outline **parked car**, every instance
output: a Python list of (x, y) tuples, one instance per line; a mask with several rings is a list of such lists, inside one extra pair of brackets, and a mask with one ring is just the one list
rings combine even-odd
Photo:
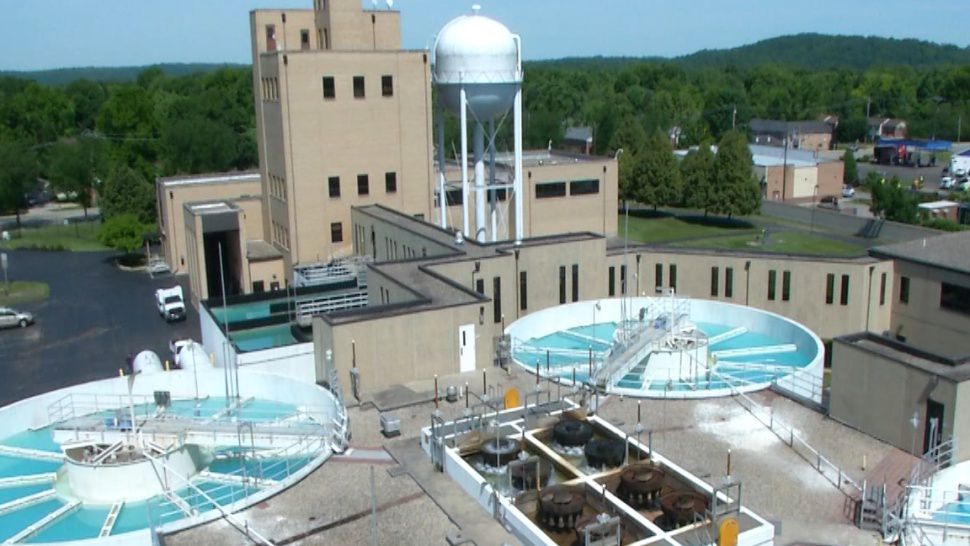
[(0, 327), (25, 327), (34, 323), (34, 318), (32, 314), (18, 311), (8, 308), (0, 308)]
[(939, 188), (948, 190), (953, 188), (957, 184), (954, 178), (947, 176), (945, 176), (940, 179)]
[(818, 207), (823, 208), (828, 208), (838, 210), (839, 208), (839, 200), (837, 196), (831, 195), (826, 195), (819, 200)]
[(850, 198), (854, 196), (855, 194), (855, 190), (852, 186), (848, 185), (844, 185), (842, 191), (842, 196), (845, 198)]

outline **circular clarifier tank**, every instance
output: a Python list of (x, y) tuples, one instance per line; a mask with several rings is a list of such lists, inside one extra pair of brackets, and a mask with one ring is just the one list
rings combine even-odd
[(512, 340), (512, 357), (515, 363), (531, 372), (562, 381), (592, 384), (608, 392), (638, 397), (694, 398), (720, 396), (763, 389), (773, 384), (805, 398), (821, 401), (824, 348), (820, 339), (808, 328), (781, 315), (749, 307), (724, 302), (670, 296), (651, 298), (606, 299), (562, 305), (533, 313), (509, 325), (506, 330)]
[(129, 378), (102, 380), (47, 393), (0, 408), (0, 531), (0, 542), (150, 544), (150, 526), (167, 533), (212, 520), (255, 504), (285, 489), (322, 464), (346, 440), (346, 415), (338, 401), (326, 390), (285, 377), (241, 370), (239, 374), (239, 396), (226, 397), (224, 371), (206, 368), (137, 374), (129, 389)]

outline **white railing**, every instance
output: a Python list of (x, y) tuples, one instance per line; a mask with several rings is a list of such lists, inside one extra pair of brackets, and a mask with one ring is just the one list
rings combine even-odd
[(907, 488), (909, 502), (914, 503), (914, 508), (910, 512), (905, 521), (906, 529), (911, 532), (917, 529), (922, 536), (939, 535), (942, 541), (953, 540), (964, 544), (970, 537), (970, 491), (946, 490), (925, 486), (914, 485)]
[[(74, 393), (68, 394), (52, 403), (48, 407), (48, 424), (57, 423), (69, 419), (97, 413), (129, 408), (133, 404), (136, 418), (151, 415), (155, 412), (154, 396), (148, 395), (108, 394), (83, 394)], [(130, 419), (130, 413), (126, 412), (124, 417)]]
[(719, 359), (724, 358), (729, 358), (735, 356), (739, 356), (758, 355), (780, 353), (786, 353), (795, 352), (798, 348), (793, 344), (778, 344), (780, 345), (762, 346), (757, 346), (733, 349), (716, 350), (711, 353)]
[(844, 472), (841, 467), (823, 455), (820, 450), (813, 447), (798, 434), (793, 427), (776, 418), (771, 408), (766, 408), (752, 399), (738, 388), (743, 386), (746, 382), (738, 379), (723, 376), (712, 370), (711, 375), (728, 385), (732, 392), (733, 397), (741, 406), (791, 448), (798, 455), (807, 462), (821, 475), (846, 495), (862, 495), (863, 487)]
[(302, 300), (296, 303), (296, 311), (297, 317), (309, 316), (347, 309), (366, 307), (368, 303), (367, 291), (359, 291), (354, 293), (344, 294), (315, 299), (308, 299)]

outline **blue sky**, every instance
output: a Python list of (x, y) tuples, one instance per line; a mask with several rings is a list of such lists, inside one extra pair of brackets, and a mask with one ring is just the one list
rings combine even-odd
[[(970, 20), (970, 0), (883, 0), (877, 1), (815, 0), (792, 2), (773, 0), (480, 0), (484, 14), (497, 18), (522, 36), (526, 59), (598, 55), (675, 56), (706, 48), (732, 47), (779, 35), (801, 32), (874, 35), (901, 38), (916, 38), (965, 46), (970, 42), (966, 22)], [(310, 8), (313, 0), (0, 0), (5, 27), (0, 36), (0, 70), (28, 70), (74, 66), (117, 66), (172, 62), (250, 62), (248, 10), (261, 7)], [(431, 45), (434, 33), (451, 18), (468, 10), (473, 1), (437, 0), (395, 0), (395, 8), (402, 10), (404, 47), (421, 48)]]

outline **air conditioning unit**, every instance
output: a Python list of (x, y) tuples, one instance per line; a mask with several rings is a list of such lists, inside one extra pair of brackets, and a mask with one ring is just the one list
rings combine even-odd
[(401, 435), (400, 428), (400, 419), (394, 413), (385, 412), (380, 414), (380, 425), (382, 434), (386, 437), (393, 437)]

